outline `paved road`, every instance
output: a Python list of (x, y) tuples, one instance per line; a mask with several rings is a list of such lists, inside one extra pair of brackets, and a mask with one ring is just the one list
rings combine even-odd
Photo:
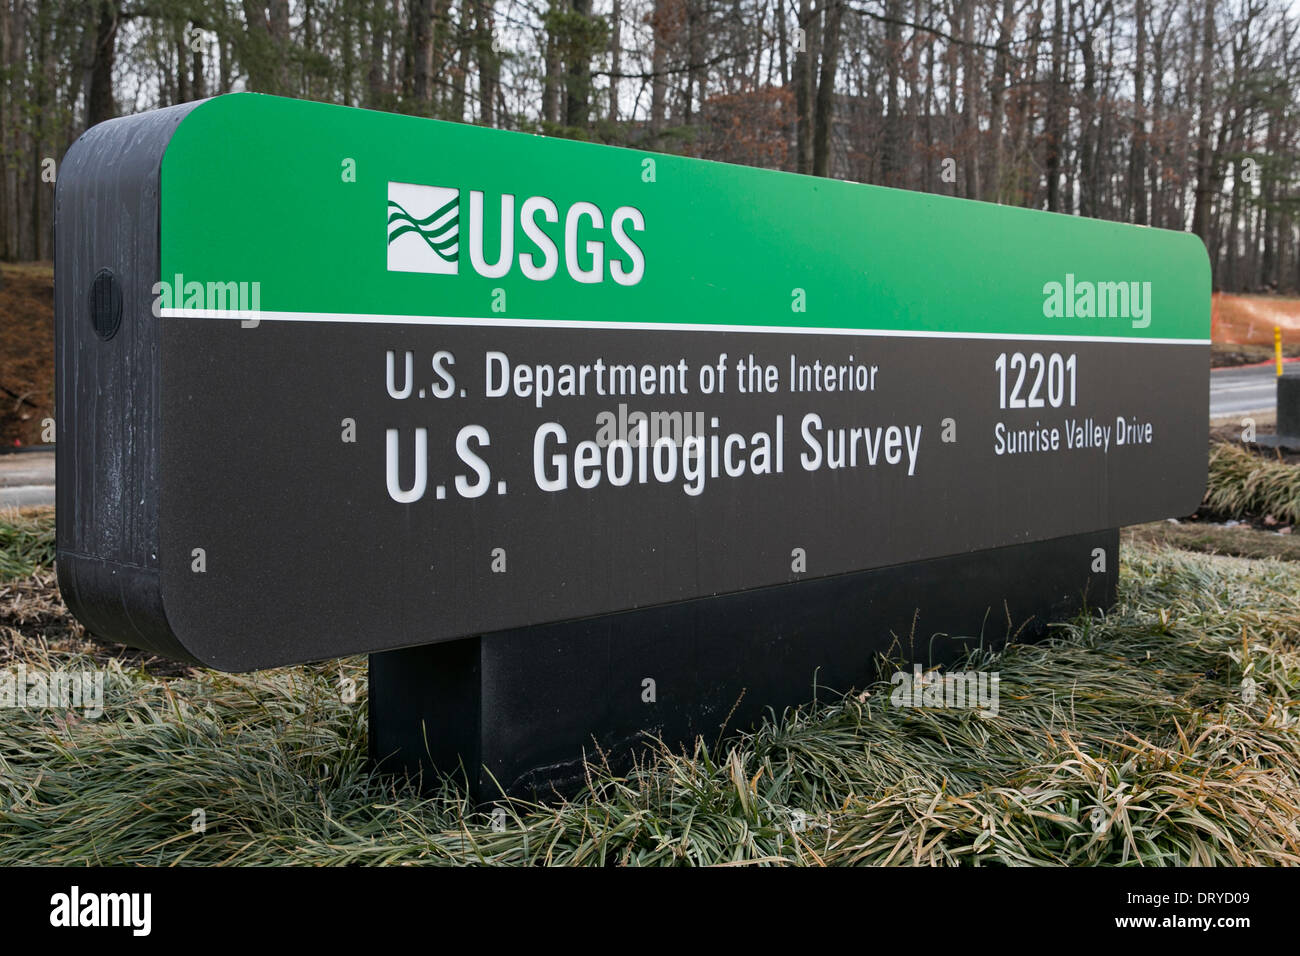
[(38, 505), (53, 505), (55, 500), (55, 479), (54, 452), (42, 451), (0, 455), (0, 509)]
[[(1266, 365), (1211, 370), (1210, 418), (1214, 419), (1247, 413), (1272, 412), (1276, 407), (1276, 366), (1271, 363)], [(1300, 374), (1299, 363), (1289, 363), (1284, 367), (1288, 375)]]

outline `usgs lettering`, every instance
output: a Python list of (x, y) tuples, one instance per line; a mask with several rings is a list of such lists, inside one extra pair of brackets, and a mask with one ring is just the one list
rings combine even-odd
[[(556, 225), (561, 219), (557, 204), (545, 196), (529, 196), (519, 204), (518, 226), (534, 251), (518, 253), (519, 274), (535, 282), (555, 278), (562, 258), (568, 276), (578, 283), (600, 283), (607, 276), (619, 285), (636, 286), (645, 272), (644, 254), (629, 235), (629, 229), (640, 233), (646, 228), (643, 213), (632, 206), (619, 206), (608, 218), (608, 235), (626, 261), (610, 257), (606, 273), (605, 242), (598, 239), (579, 240), (580, 232), (606, 229), (606, 216), (596, 204), (582, 201), (571, 204), (564, 213), (562, 239), (557, 242), (542, 224)], [(388, 184), (388, 270), (454, 275), (459, 271), (461, 203), (459, 189), (392, 182)], [(493, 225), (500, 238), (490, 263), (485, 252), (485, 193), (479, 189), (468, 191), (468, 258), (475, 273), (486, 278), (507, 278), (515, 266), (516, 195), (508, 192), (500, 195), (500, 216)]]
[[(57, 181), (58, 569), (66, 602), (93, 633), (220, 669), (240, 670), (441, 642), (789, 587), (833, 594), (846, 575), (879, 574), (915, 584), (921, 566), (1016, 577), (992, 549), (1041, 548), (1059, 577), (1042, 614), (1076, 606), (1101, 568), (1090, 535), (1195, 510), (1204, 490), (1210, 282), (1207, 254), (1194, 236), (667, 156), (646, 176), (643, 152), (240, 93), (110, 122), (91, 130), (71, 148)], [(690, 661), (728, 653), (701, 618), (689, 619)], [(656, 678), (662, 701), (681, 689), (657, 658), (627, 681)], [(613, 624), (608, 641), (583, 659), (622, 662)], [(629, 644), (629, 654), (679, 633), (665, 624)], [(1031, 579), (1047, 558), (1016, 559)]]

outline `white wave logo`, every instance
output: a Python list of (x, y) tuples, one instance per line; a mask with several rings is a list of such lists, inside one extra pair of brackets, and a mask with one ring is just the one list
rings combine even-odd
[(388, 182), (388, 271), (397, 271), (454, 275), (458, 273), (459, 255), (459, 189), (395, 182)]

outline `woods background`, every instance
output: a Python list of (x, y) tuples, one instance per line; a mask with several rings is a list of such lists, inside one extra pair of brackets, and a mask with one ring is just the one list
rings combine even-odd
[(260, 2), (249, 0), (0, 0), (0, 259), (51, 259), (54, 180), (61, 155), (85, 128), (114, 116), (244, 89), (754, 165), (1194, 232), (1207, 242), (1218, 288), (1230, 291), (1300, 291), (1300, 193), (1297, 164), (1300, 5), (1284, 0), (590, 0), (315, 0)]

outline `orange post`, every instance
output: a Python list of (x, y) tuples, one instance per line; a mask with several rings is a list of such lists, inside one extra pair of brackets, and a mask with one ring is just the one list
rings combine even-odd
[(1280, 326), (1275, 326), (1274, 334), (1275, 344), (1276, 368), (1276, 373), (1279, 378), (1283, 375), (1283, 356), (1281, 340), (1281, 331)]

